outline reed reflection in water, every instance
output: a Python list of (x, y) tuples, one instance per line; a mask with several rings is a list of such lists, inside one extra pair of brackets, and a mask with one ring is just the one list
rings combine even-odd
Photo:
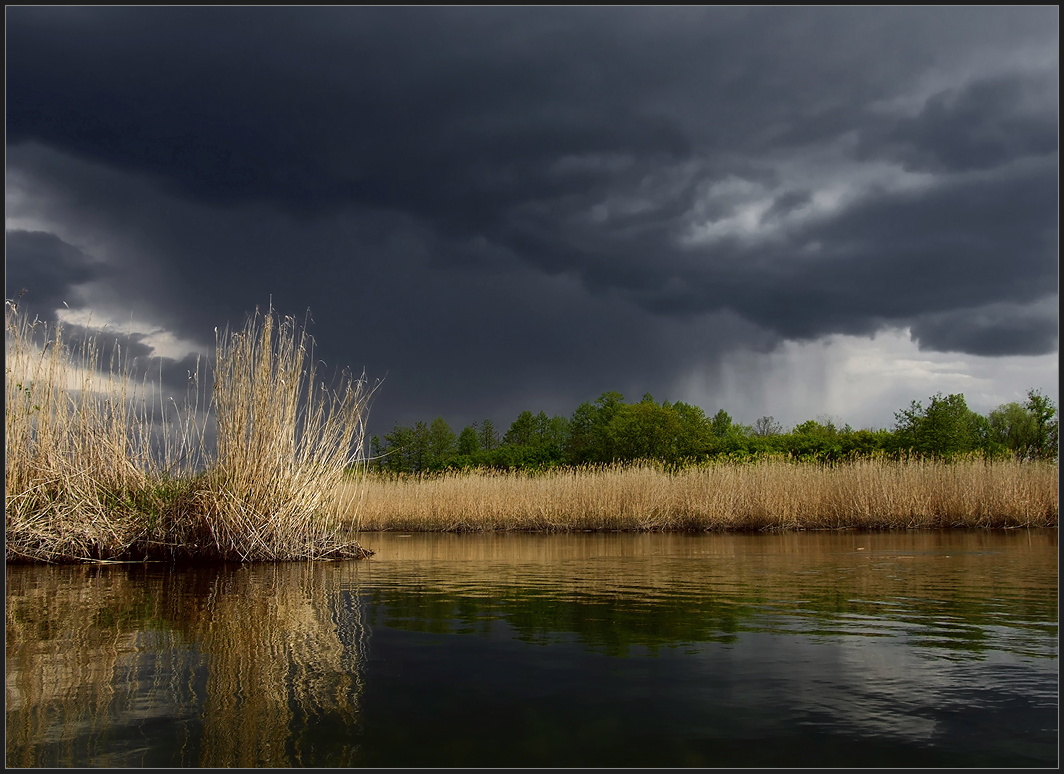
[[(253, 566), (214, 565), (175, 571), (137, 567), (8, 567), (7, 576), (6, 639), (7, 764), (11, 766), (147, 766), (266, 767), (313, 764), (302, 759), (317, 752), (299, 741), (326, 716), (346, 727), (357, 722), (367, 635), (359, 608), (338, 592), (337, 564), (283, 563)], [(312, 765), (348, 765), (355, 751), (341, 747), (329, 750)]]
[(1057, 761), (1057, 530), (955, 531), (936, 532), (731, 534), (364, 534), (362, 542), (378, 553), (356, 562), (189, 569), (8, 567), (8, 765), (338, 766), (1055, 766)]

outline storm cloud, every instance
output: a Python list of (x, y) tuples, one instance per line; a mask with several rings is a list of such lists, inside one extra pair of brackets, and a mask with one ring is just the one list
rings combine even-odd
[(1058, 346), (1058, 9), (1050, 7), (947, 8), (65, 7), (7, 8), (7, 295), (24, 287), (43, 315), (67, 305), (122, 319), (131, 314), (194, 348), (211, 343), (214, 329), (268, 303), (287, 314), (310, 313), (322, 355), (386, 381), (378, 399), (385, 424), (443, 415), (459, 424), (490, 416), (504, 423), (522, 408), (563, 413), (609, 389), (675, 400), (698, 372), (707, 401), (729, 378), (721, 370), (741, 352), (769, 354), (789, 344), (907, 329), (917, 350), (996, 358), (1054, 356)]

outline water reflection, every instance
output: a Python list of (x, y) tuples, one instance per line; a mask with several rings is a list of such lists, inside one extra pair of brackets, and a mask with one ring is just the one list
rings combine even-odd
[[(335, 565), (281, 564), (252, 567), (213, 566), (172, 572), (143, 567), (7, 568), (6, 663), (8, 766), (44, 766), (48, 765), (262, 767), (304, 765), (303, 758), (319, 751), (300, 742), (322, 717), (342, 716), (344, 724), (356, 723), (367, 634), (358, 605), (340, 594)], [(328, 765), (348, 765), (354, 750), (327, 750)]]
[(676, 766), (1055, 765), (1057, 728), (1057, 531), (1002, 532), (820, 533), (761, 535), (612, 534), (365, 535), (376, 556), (358, 562), (171, 569), (153, 566), (7, 567), (7, 764), (11, 766)]
[[(659, 647), (711, 641), (731, 642), (742, 631), (768, 631), (826, 636), (912, 636), (924, 645), (977, 655), (988, 646), (1031, 655), (1056, 654), (1056, 532), (972, 532), (859, 533), (791, 533), (775, 535), (589, 534), (558, 536), (534, 534), (375, 536), (378, 555), (362, 572), (376, 612), (394, 626), (410, 625), (435, 631), (470, 630), (492, 617), (503, 617), (528, 639), (547, 639), (559, 633), (577, 633), (590, 646), (621, 656), (630, 646)], [(491, 608), (471, 601), (491, 600)]]

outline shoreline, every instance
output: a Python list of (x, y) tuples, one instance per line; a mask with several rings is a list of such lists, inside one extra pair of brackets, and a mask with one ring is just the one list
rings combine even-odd
[[(53, 327), (9, 309), (6, 316), (7, 374), (5, 389), (6, 561), (52, 563), (137, 560), (270, 562), (359, 558), (369, 555), (353, 536), (372, 531), (465, 532), (781, 532), (797, 530), (1056, 527), (1058, 516), (1057, 460), (867, 456), (828, 464), (773, 455), (737, 460), (700, 457), (685, 468), (645, 461), (521, 471), (476, 468), (417, 474), (374, 473), (364, 452), (365, 417), (373, 388), (347, 373), (339, 386), (328, 390), (315, 372), (312, 340), (294, 319), (256, 310), (242, 330), (217, 333), (212, 395), (205, 394), (206, 373), (180, 404), (162, 402), (162, 391), (116, 347), (108, 357), (95, 338), (65, 340), (61, 323)], [(217, 437), (207, 443), (208, 415)]]

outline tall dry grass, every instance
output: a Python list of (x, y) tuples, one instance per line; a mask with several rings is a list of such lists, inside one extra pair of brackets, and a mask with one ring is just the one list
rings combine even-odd
[(670, 472), (651, 464), (557, 470), (537, 475), (488, 471), (405, 477), (371, 476), (364, 481), (359, 517), (362, 530), (445, 531), (478, 530), (753, 530), (1056, 526), (1058, 513), (1057, 463), (968, 460), (948, 463), (926, 460), (891, 461), (869, 459), (830, 467), (780, 460), (745, 463), (717, 463)]
[(312, 341), (291, 317), (280, 319), (271, 313), (249, 320), (243, 330), (218, 334), (213, 401), (217, 430), (217, 457), (193, 493), (190, 514), (178, 512), (175, 532), (182, 533), (181, 545), (205, 544), (219, 557), (246, 560), (286, 560), (348, 555), (351, 545), (339, 536), (340, 512), (349, 511), (359, 492), (346, 487), (339, 498), (334, 483), (344, 480), (346, 471), (363, 463), (364, 419), (371, 392), (364, 381), (341, 376), (339, 386), (331, 389), (318, 379)]
[[(213, 393), (208, 403), (199, 393), (181, 405), (163, 400), (161, 385), (136, 375), (117, 343), (106, 361), (95, 336), (70, 346), (62, 325), (49, 326), (9, 306), (6, 315), (5, 414), (6, 552), (8, 560), (52, 561), (167, 556), (247, 561), (301, 559), (365, 555), (356, 541), (338, 535), (338, 512), (351, 513), (352, 499), (334, 500), (335, 484), (363, 460), (364, 418), (371, 392), (363, 381), (343, 374), (333, 388), (323, 385), (316, 372), (312, 340), (292, 319), (256, 311), (241, 331), (224, 330), (217, 338)], [(216, 425), (217, 449), (207, 449), (206, 425), (211, 417)]]
[[(5, 477), (6, 541), (8, 558), (48, 559), (57, 556), (93, 557), (117, 554), (144, 535), (145, 521), (140, 515), (153, 509), (154, 482), (162, 482), (167, 461), (152, 453), (153, 412), (149, 411), (151, 386), (134, 380), (121, 349), (116, 346), (105, 363), (101, 363), (101, 349), (95, 336), (71, 344), (62, 326), (51, 326), (9, 308), (6, 315), (5, 410)], [(177, 452), (176, 445), (168, 445), (163, 452)]]

